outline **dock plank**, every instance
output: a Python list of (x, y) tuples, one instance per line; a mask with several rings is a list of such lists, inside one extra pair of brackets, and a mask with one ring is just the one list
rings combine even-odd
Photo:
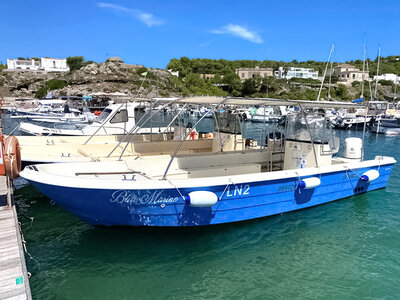
[[(0, 207), (0, 300), (6, 299), (8, 300), (14, 299), (16, 300), (25, 299), (32, 300), (30, 289), (28, 274), (27, 272), (21, 237), (19, 230), (17, 213), (14, 205), (10, 208), (6, 207)], [(7, 187), (6, 176), (0, 176), (0, 196), (11, 192)]]

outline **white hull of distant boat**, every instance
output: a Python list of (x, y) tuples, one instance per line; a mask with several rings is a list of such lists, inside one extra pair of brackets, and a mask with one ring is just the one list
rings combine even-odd
[[(139, 106), (138, 102), (119, 105), (117, 104), (113, 104), (104, 109), (100, 116), (96, 118), (93, 124), (80, 126), (76, 124), (74, 129), (49, 128), (50, 127), (41, 126), (30, 123), (20, 123), (20, 131), (26, 134), (33, 135), (59, 135), (68, 136), (101, 135), (121, 135), (126, 134), (136, 125), (135, 116), (135, 108)], [(158, 127), (148, 128), (144, 127), (139, 129), (137, 133), (144, 134), (158, 133), (166, 131), (167, 129), (163, 127)]]
[(278, 123), (282, 116), (275, 113), (275, 109), (271, 107), (261, 107), (257, 109), (251, 108), (246, 111), (246, 117), (248, 121), (260, 123)]

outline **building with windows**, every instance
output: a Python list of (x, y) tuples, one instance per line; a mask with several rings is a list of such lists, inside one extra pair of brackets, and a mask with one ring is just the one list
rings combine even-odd
[(290, 67), (291, 68), (287, 71), (286, 78), (286, 79), (297, 78), (307, 78), (318, 79), (318, 71), (316, 71), (313, 69), (306, 68), (302, 68)]
[(28, 59), (30, 60), (22, 59), (7, 59), (7, 71), (42, 71), (51, 72), (49, 71), (58, 72), (68, 72), (69, 68), (66, 62), (66, 59), (51, 58), (47, 57), (43, 57), (40, 59)]
[(388, 74), (383, 74), (376, 76), (374, 76), (374, 80), (386, 80), (391, 81), (396, 84), (400, 83), (400, 76), (395, 75), (397, 74), (390, 73), (386, 73)]
[(334, 67), (334, 69), (333, 74), (338, 77), (338, 82), (341, 83), (350, 84), (355, 81), (360, 81), (365, 80), (369, 80), (369, 76), (368, 72), (364, 72), (364, 76), (363, 77), (363, 72), (354, 66), (349, 64), (339, 64), (338, 66)]
[(261, 68), (258, 66), (254, 67), (256, 68), (240, 68), (236, 70), (237, 75), (240, 77), (241, 81), (245, 81), (247, 79), (253, 78), (257, 75), (259, 75), (261, 77), (273, 76), (273, 69), (271, 68)]
[(215, 77), (215, 74), (202, 74), (201, 72), (200, 77), (200, 78), (207, 79), (211, 79)]

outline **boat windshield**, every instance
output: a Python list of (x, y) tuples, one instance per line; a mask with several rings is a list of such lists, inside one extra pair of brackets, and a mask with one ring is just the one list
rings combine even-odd
[(307, 120), (308, 125), (309, 129), (307, 127), (306, 122), (302, 113), (292, 113), (287, 115), (286, 135), (287, 139), (303, 141), (311, 141), (319, 143), (326, 143), (330, 141), (335, 135), (335, 131), (329, 127), (324, 113), (322, 113), (315, 111), (308, 111), (304, 113)]
[(108, 108), (104, 109), (100, 115), (96, 118), (95, 122), (99, 123), (103, 123), (108, 117), (112, 111), (111, 109), (106, 109)]
[[(219, 111), (215, 113), (216, 117), (216, 120), (214, 117), (214, 128), (218, 127), (220, 132), (226, 133), (237, 134), (241, 134), (241, 128), (239, 120), (239, 118), (236, 112), (234, 112), (225, 110), (223, 111)], [(218, 122), (218, 124), (215, 123)]]

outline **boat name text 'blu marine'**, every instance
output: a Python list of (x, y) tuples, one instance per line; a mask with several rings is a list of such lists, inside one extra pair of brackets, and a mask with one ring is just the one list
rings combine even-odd
[(112, 195), (110, 201), (112, 203), (126, 204), (145, 205), (153, 205), (170, 203), (174, 203), (178, 202), (179, 197), (162, 197), (163, 190), (154, 191), (153, 193), (149, 192), (143, 195), (138, 195), (129, 191), (124, 190), (120, 191), (115, 191)]

